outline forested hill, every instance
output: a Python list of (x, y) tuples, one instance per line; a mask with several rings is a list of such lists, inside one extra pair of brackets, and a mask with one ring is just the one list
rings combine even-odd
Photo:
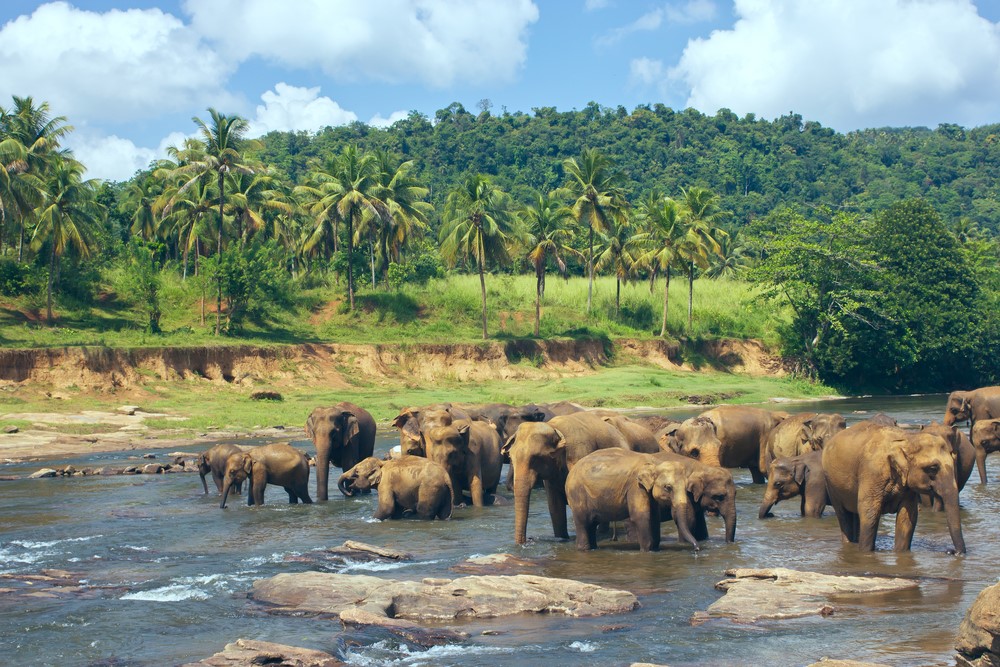
[(581, 110), (561, 112), (552, 107), (535, 108), (532, 113), (471, 113), (457, 102), (437, 112), (433, 120), (417, 112), (383, 130), (359, 122), (314, 133), (273, 132), (263, 137), (262, 161), (283, 170), (291, 182), (302, 182), (310, 158), (334, 154), (353, 142), (366, 150), (383, 148), (415, 161), (416, 176), (431, 188), (431, 200), (439, 211), (446, 195), (468, 172), (492, 174), (496, 183), (520, 201), (528, 201), (531, 191), (547, 191), (563, 184), (562, 159), (579, 156), (583, 148), (596, 148), (613, 159), (625, 173), (627, 198), (634, 202), (653, 189), (675, 196), (683, 186), (700, 185), (722, 195), (721, 208), (734, 212), (733, 225), (740, 226), (781, 206), (810, 208), (823, 205), (865, 213), (884, 209), (904, 198), (925, 197), (945, 219), (953, 223), (964, 217), (995, 234), (1000, 226), (1000, 123), (967, 130), (953, 124), (936, 128), (881, 128), (841, 134), (792, 113), (772, 121), (756, 119), (751, 113), (741, 119), (725, 108), (712, 116), (690, 109), (675, 111), (662, 105), (642, 105), (630, 112), (623, 107), (609, 108), (592, 103)]

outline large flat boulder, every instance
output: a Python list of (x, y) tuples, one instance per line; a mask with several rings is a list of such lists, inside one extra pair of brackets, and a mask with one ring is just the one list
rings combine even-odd
[(339, 667), (346, 664), (325, 652), (279, 644), (245, 639), (238, 639), (237, 641), (226, 645), (222, 651), (197, 663), (191, 663), (183, 667), (257, 667), (264, 665), (279, 667)]
[(960, 626), (955, 647), (958, 652), (957, 664), (964, 667), (1000, 667), (1000, 583), (984, 588), (967, 612)]
[(462, 618), (492, 618), (524, 613), (559, 613), (571, 616), (597, 616), (631, 611), (638, 606), (637, 598), (632, 593), (569, 580), (526, 575), (502, 576), (471, 576), (454, 579), (425, 579), (421, 581), (402, 581), (369, 576), (316, 572), (295, 573), (254, 581), (251, 599), (271, 605), (275, 611), (297, 613), (306, 612), (340, 617), (346, 612), (363, 611), (365, 615), (347, 614), (355, 622), (361, 617), (371, 620), (380, 618), (438, 622)]
[(710, 606), (707, 611), (696, 613), (692, 619), (693, 624), (716, 618), (724, 618), (741, 623), (752, 623), (762, 620), (785, 619), (816, 615), (829, 616), (837, 610), (831, 601), (831, 596), (886, 593), (918, 587), (917, 582), (908, 579), (874, 577), (836, 576), (781, 568), (765, 569), (738, 568), (725, 571), (730, 578), (716, 584), (716, 588), (727, 593)]

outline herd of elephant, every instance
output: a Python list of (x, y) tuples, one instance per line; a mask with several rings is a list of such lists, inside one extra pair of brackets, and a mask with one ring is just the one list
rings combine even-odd
[[(844, 540), (857, 543), (862, 550), (873, 551), (881, 515), (896, 513), (895, 551), (909, 551), (920, 506), (945, 512), (955, 553), (965, 553), (959, 509), (959, 493), (977, 465), (982, 483), (986, 483), (985, 456), (1000, 449), (1000, 386), (950, 394), (943, 420), (915, 430), (899, 428), (893, 418), (881, 414), (848, 427), (842, 415), (805, 413), (795, 415), (748, 406), (719, 406), (682, 422), (658, 416), (626, 417), (614, 411), (583, 408), (570, 402), (519, 406), (500, 404), (474, 405), (446, 403), (403, 410), (392, 423), (400, 431), (400, 445), (382, 460), (373, 456), (376, 424), (367, 410), (348, 402), (313, 410), (306, 423), (306, 433), (316, 446), (317, 499), (327, 501), (330, 465), (343, 470), (336, 485), (345, 497), (378, 489), (377, 520), (413, 515), (422, 519), (449, 519), (453, 506), (492, 504), (505, 460), (510, 463), (506, 485), (514, 494), (516, 543), (525, 544), (531, 490), (543, 483), (554, 535), (568, 539), (566, 506), (571, 508), (579, 549), (596, 549), (598, 527), (622, 520), (642, 551), (659, 549), (662, 522), (673, 520), (680, 540), (697, 548), (708, 537), (705, 514), (722, 516), (727, 543), (736, 540), (736, 487), (728, 468), (748, 468), (755, 483), (767, 483), (758, 518), (765, 519), (776, 502), (800, 496), (802, 516), (820, 517), (828, 504), (834, 508)], [(267, 483), (284, 487), (290, 502), (312, 503), (308, 490), (310, 460), (305, 453), (286, 444), (269, 444), (248, 450), (232, 445), (217, 445), (200, 456), (199, 467), (206, 494), (206, 475), (212, 474), (225, 507), (230, 490), (249, 480), (247, 504), (262, 504)], [(955, 426), (970, 421), (969, 437)]]

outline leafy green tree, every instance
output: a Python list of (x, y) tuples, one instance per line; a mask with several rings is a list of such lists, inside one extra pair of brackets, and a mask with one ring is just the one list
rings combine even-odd
[(512, 244), (520, 237), (510, 197), (484, 174), (469, 174), (463, 183), (449, 193), (444, 210), (444, 222), (440, 234), (442, 256), (453, 265), (460, 259), (475, 259), (481, 286), (482, 320), (483, 340), (488, 339), (485, 267), (487, 262), (506, 263), (510, 260)]
[(555, 190), (547, 194), (537, 193), (532, 201), (521, 210), (520, 214), (527, 235), (528, 259), (535, 271), (536, 279), (535, 325), (534, 333), (537, 338), (540, 334), (541, 301), (544, 296), (546, 271), (550, 257), (555, 262), (559, 271), (565, 275), (567, 265), (561, 256), (568, 254), (580, 255), (571, 245), (573, 234), (572, 224), (574, 220), (572, 210), (563, 203), (563, 191)]
[(621, 188), (622, 178), (619, 172), (615, 170), (613, 162), (597, 149), (584, 149), (579, 161), (574, 158), (568, 158), (563, 161), (563, 167), (568, 179), (567, 186), (575, 199), (572, 208), (574, 217), (581, 226), (586, 226), (589, 233), (587, 314), (591, 312), (592, 302), (594, 263), (594, 232), (606, 232), (613, 228), (616, 223), (622, 219), (627, 205)]
[(131, 212), (130, 218), (132, 223), (130, 229), (131, 233), (145, 241), (153, 240), (157, 234), (158, 223), (156, 211), (156, 203), (163, 186), (150, 176), (145, 178), (137, 178), (128, 183), (120, 205), (122, 212)]
[(161, 333), (160, 321), (162, 316), (160, 293), (162, 286), (161, 274), (157, 268), (154, 253), (144, 244), (133, 238), (128, 248), (128, 259), (127, 268), (123, 276), (121, 289), (135, 305), (147, 317), (147, 330), (154, 335)]
[(661, 272), (665, 275), (663, 312), (660, 336), (666, 336), (671, 270), (677, 263), (681, 255), (681, 245), (685, 232), (683, 221), (684, 211), (679, 202), (653, 192), (642, 202), (639, 212), (640, 223), (643, 229), (636, 237), (635, 241), (642, 251), (638, 258), (638, 264), (651, 268), (654, 273)]
[(46, 184), (47, 196), (37, 215), (37, 222), (30, 244), (32, 251), (37, 253), (47, 244), (49, 255), (49, 270), (46, 299), (47, 321), (52, 322), (52, 295), (58, 260), (69, 250), (75, 250), (81, 257), (88, 257), (91, 247), (90, 239), (95, 229), (103, 220), (104, 213), (96, 201), (97, 180), (82, 180), (84, 166), (67, 155), (52, 163)]
[(682, 190), (682, 204), (684, 209), (683, 222), (685, 233), (679, 248), (680, 255), (687, 262), (689, 289), (687, 330), (691, 332), (693, 312), (693, 284), (696, 266), (703, 269), (710, 265), (710, 257), (720, 253), (720, 239), (726, 237), (726, 232), (719, 226), (727, 215), (719, 206), (720, 198), (708, 189), (696, 186)]
[(236, 228), (235, 235), (239, 240), (240, 248), (244, 247), (250, 238), (267, 227), (266, 216), (276, 218), (282, 215), (290, 215), (294, 208), (280, 189), (279, 185), (265, 167), (259, 165), (254, 167), (252, 172), (242, 171), (231, 173), (227, 177), (229, 193), (226, 198), (229, 211)]
[(719, 253), (710, 257), (710, 264), (704, 275), (710, 278), (721, 278), (738, 279), (742, 277), (751, 262), (751, 256), (739, 230), (738, 230), (719, 239)]

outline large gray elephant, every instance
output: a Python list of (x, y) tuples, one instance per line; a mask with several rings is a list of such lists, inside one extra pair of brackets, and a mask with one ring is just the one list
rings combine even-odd
[(989, 386), (967, 391), (953, 391), (948, 398), (943, 423), (947, 426), (951, 426), (958, 422), (970, 421), (970, 429), (979, 420), (1000, 418), (1000, 386)]
[(499, 437), (492, 426), (482, 421), (459, 420), (449, 425), (430, 429), (425, 436), (427, 459), (437, 462), (447, 471), (450, 478), (456, 504), (463, 504), (463, 494), (467, 492), (474, 506), (481, 507), (489, 502), (493, 502), (500, 477), (502, 465)]
[(308, 491), (309, 467), (308, 455), (286, 443), (276, 443), (253, 448), (246, 452), (241, 451), (230, 456), (227, 461), (222, 498), (220, 508), (225, 508), (230, 488), (249, 479), (249, 487), (247, 493), (247, 505), (264, 505), (264, 492), (267, 484), (282, 486), (288, 494), (290, 504), (296, 504), (300, 500), (304, 503), (313, 503)]
[(881, 426), (869, 422), (855, 425), (835, 435), (825, 446), (822, 453), (822, 462), (830, 501), (836, 512), (844, 540), (857, 543), (862, 551), (874, 551), (881, 514), (896, 513), (895, 551), (909, 551), (917, 521), (919, 497), (922, 493), (941, 497), (955, 552), (964, 554), (966, 547), (962, 534), (957, 481), (952, 447), (943, 437), (924, 431), (911, 434), (899, 428)]
[[(724, 405), (704, 412), (700, 417), (708, 420), (715, 426), (715, 439), (707, 438), (699, 445), (691, 445), (686, 438), (676, 437), (677, 453), (691, 457), (709, 465), (731, 468), (745, 467), (750, 469), (754, 483), (763, 483), (765, 479), (760, 467), (760, 449), (768, 432), (787, 417), (787, 413), (770, 411), (748, 406)], [(684, 429), (683, 424), (678, 433), (678, 437)]]
[(987, 454), (1000, 450), (1000, 419), (981, 419), (972, 428), (971, 444), (973, 445), (976, 464), (980, 475), (981, 483), (986, 483), (987, 477), (985, 463)]
[(521, 406), (499, 403), (477, 405), (460, 405), (472, 420), (488, 422), (493, 424), (502, 443), (513, 436), (520, 424), (527, 422), (544, 422), (556, 415), (540, 406), (532, 403)]
[[(233, 454), (243, 452), (242, 448), (234, 444), (217, 444), (201, 454), (198, 460), (198, 467), (205, 494), (208, 494), (206, 478), (211, 473), (219, 494), (223, 493), (223, 482), (228, 458)], [(235, 488), (237, 495), (242, 492), (242, 483), (236, 483)]]
[(351, 402), (342, 402), (330, 407), (318, 407), (313, 410), (306, 422), (305, 428), (307, 437), (311, 438), (316, 449), (317, 496), (319, 501), (328, 501), (329, 466), (333, 465), (347, 471), (362, 460), (373, 455), (376, 427), (373, 417), (365, 410)]
[(453, 421), (471, 418), (464, 409), (450, 403), (440, 403), (426, 406), (405, 408), (395, 417), (392, 426), (399, 429), (401, 453), (406, 454), (425, 455), (424, 433), (432, 428), (450, 425)]
[(760, 470), (764, 472), (768, 471), (773, 460), (784, 457), (793, 457), (822, 449), (825, 442), (836, 433), (846, 428), (846, 420), (840, 414), (827, 414), (806, 412), (790, 416), (779, 423), (766, 434), (760, 453)]
[(405, 512), (412, 512), (420, 519), (447, 519), (451, 516), (453, 503), (453, 491), (448, 473), (439, 463), (417, 456), (405, 456), (397, 460), (382, 461), (374, 457), (367, 458), (341, 475), (338, 481), (338, 488), (349, 497), (356, 491), (378, 489), (378, 505), (373, 518), (380, 520), (402, 518)]

